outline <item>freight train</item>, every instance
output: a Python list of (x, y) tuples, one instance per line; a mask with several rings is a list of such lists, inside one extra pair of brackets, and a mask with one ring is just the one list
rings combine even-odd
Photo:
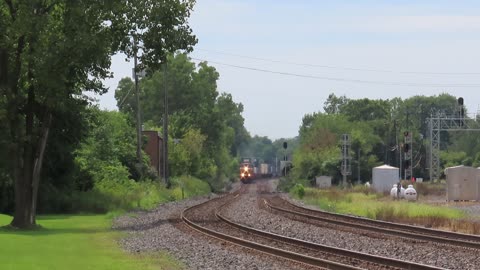
[(250, 183), (253, 179), (258, 178), (265, 178), (270, 177), (274, 174), (273, 167), (272, 165), (264, 163), (258, 164), (257, 160), (249, 158), (243, 158), (240, 167), (239, 171), (240, 170), (239, 174), (241, 182), (246, 183)]

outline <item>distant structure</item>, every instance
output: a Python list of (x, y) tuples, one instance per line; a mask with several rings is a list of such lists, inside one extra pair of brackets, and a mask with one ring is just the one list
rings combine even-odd
[(393, 185), (399, 183), (399, 168), (386, 165), (382, 165), (372, 169), (372, 188), (378, 192), (390, 192)]
[(480, 200), (480, 169), (475, 168), (461, 165), (461, 166), (450, 167), (444, 170), (447, 177), (446, 194), (447, 192), (447, 201), (469, 201), (473, 200), (478, 201)]
[(342, 182), (343, 185), (347, 184), (346, 183), (347, 175), (351, 175), (351, 158), (349, 153), (350, 147), (350, 139), (349, 134), (342, 134), (342, 156), (341, 173), (343, 177)]
[(330, 176), (316, 176), (315, 179), (316, 187), (321, 188), (327, 188), (331, 187), (332, 179), (332, 177)]
[(438, 112), (432, 113), (431, 117), (427, 119), (429, 130), (428, 136), (430, 142), (428, 159), (430, 175), (430, 180), (438, 179), (440, 175), (440, 159), (441, 131), (480, 131), (479, 123), (473, 118), (465, 117), (464, 101), (461, 96), (457, 101), (457, 105), (454, 114), (447, 114), (443, 112)]
[(162, 144), (163, 146), (163, 139), (159, 135), (158, 131), (142, 131), (143, 136), (147, 137), (147, 141), (145, 145), (144, 144), (144, 149), (145, 153), (149, 156), (150, 160), (150, 164), (151, 166), (159, 176), (162, 176), (163, 170), (162, 172), (163, 157), (162, 152), (163, 154)]

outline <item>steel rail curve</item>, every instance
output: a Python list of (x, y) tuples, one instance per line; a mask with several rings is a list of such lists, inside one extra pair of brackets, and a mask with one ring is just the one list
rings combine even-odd
[[(409, 225), (402, 224), (383, 221), (373, 220), (365, 218), (332, 213), (324, 211), (310, 209), (299, 206), (280, 198), (283, 202), (296, 209), (313, 213), (315, 214), (308, 214), (295, 211), (272, 205), (269, 201), (264, 200), (265, 206), (273, 210), (298, 216), (314, 220), (351, 227), (393, 235), (403, 237), (429, 241), (463, 247), (480, 249), (480, 237), (474, 235), (470, 235), (436, 230)], [(369, 223), (370, 225), (361, 224), (358, 221)], [(321, 217), (317, 214), (328, 216), (329, 217)], [(339, 220), (333, 218), (341, 218), (346, 220)], [(385, 226), (391, 228), (383, 228), (378, 226)]]
[(330, 253), (373, 263), (404, 269), (432, 270), (444, 269), (432, 266), (411, 262), (385, 257), (359, 252), (349, 250), (315, 243), (285, 236), (256, 229), (236, 223), (222, 216), (219, 211), (215, 214), (218, 218), (229, 225), (252, 234), (259, 235), (263, 237), (270, 238), (297, 245), (307, 247), (313, 250)]
[[(436, 267), (410, 262), (362, 253), (347, 250), (318, 244), (263, 231), (244, 226), (231, 221), (220, 214), (222, 208), (231, 203), (239, 196), (239, 192), (230, 200), (223, 204), (215, 210), (215, 216), (221, 221), (235, 228), (245, 232), (275, 241), (287, 243), (320, 252), (328, 253), (352, 259), (362, 260), (362, 261), (375, 264), (403, 269), (433, 270), (444, 269)], [(209, 236), (241, 246), (260, 251), (264, 253), (289, 259), (298, 262), (328, 269), (363, 269), (357, 267), (327, 260), (314, 257), (265, 245), (225, 234), (202, 226), (188, 219), (186, 213), (196, 208), (198, 208), (212, 201), (207, 201), (186, 209), (182, 212), (181, 217), (186, 224), (193, 229)]]
[(181, 218), (188, 226), (197, 231), (210, 237), (248, 248), (279, 257), (302, 263), (327, 269), (338, 270), (361, 270), (361, 268), (351, 266), (307, 256), (297, 253), (279, 249), (239, 238), (218, 232), (202, 226), (188, 219), (185, 215), (185, 213), (195, 208), (202, 206), (210, 201), (208, 201), (186, 209), (182, 211)]

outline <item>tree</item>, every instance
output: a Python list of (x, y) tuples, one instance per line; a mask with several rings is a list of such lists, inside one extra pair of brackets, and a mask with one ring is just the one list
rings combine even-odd
[(136, 51), (129, 36), (133, 34), (138, 41), (143, 52), (140, 59), (143, 66), (153, 69), (158, 68), (168, 53), (180, 49), (191, 50), (196, 40), (186, 22), (195, 1), (184, 0), (164, 1), (145, 0), (133, 1), (111, 1), (107, 3), (89, 0), (70, 1), (66, 0), (52, 1), (14, 1), (9, 0), (0, 2), (0, 36), (1, 94), (6, 114), (6, 129), (8, 136), (8, 151), (11, 157), (9, 167), (15, 182), (15, 209), (12, 227), (28, 228), (36, 225), (37, 200), (41, 171), (47, 147), (47, 143), (53, 122), (67, 112), (72, 112), (72, 104), (81, 103), (89, 99), (82, 93), (87, 90), (103, 94), (106, 90), (102, 84), (101, 80), (110, 76), (109, 70), (111, 55), (120, 51), (132, 56)]
[[(140, 82), (143, 117), (148, 126), (157, 127), (163, 122), (164, 114), (164, 90), (166, 86), (168, 97), (169, 137), (180, 139), (180, 143), (169, 145), (172, 150), (169, 166), (172, 171), (172, 175), (190, 174), (208, 181), (212, 189), (220, 189), (225, 182), (225, 178), (230, 178), (234, 172), (233, 165), (233, 157), (237, 154), (239, 146), (247, 141), (249, 136), (244, 126), (243, 105), (235, 102), (230, 94), (220, 94), (217, 90), (217, 82), (219, 75), (215, 68), (204, 62), (197, 64), (193, 63), (186, 54), (178, 53), (167, 56), (167, 79), (164, 72), (153, 72)], [(120, 110), (133, 115), (135, 103), (130, 100), (128, 94), (133, 84), (129, 78), (124, 78), (119, 84), (116, 90), (116, 100)], [(201, 142), (202, 154), (200, 160), (187, 148)], [(202, 168), (194, 168), (200, 164)]]
[(335, 94), (331, 93), (328, 97), (326, 101), (324, 102), (324, 106), (323, 108), (325, 113), (328, 114), (336, 114), (341, 112), (343, 107), (350, 100), (348, 99), (347, 99), (345, 95), (343, 96), (337, 97)]

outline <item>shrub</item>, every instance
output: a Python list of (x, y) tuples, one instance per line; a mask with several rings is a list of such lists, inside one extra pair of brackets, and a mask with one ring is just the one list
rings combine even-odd
[(303, 185), (301, 184), (296, 184), (292, 190), (293, 194), (295, 194), (298, 198), (302, 199), (303, 198), (305, 194), (305, 190)]

